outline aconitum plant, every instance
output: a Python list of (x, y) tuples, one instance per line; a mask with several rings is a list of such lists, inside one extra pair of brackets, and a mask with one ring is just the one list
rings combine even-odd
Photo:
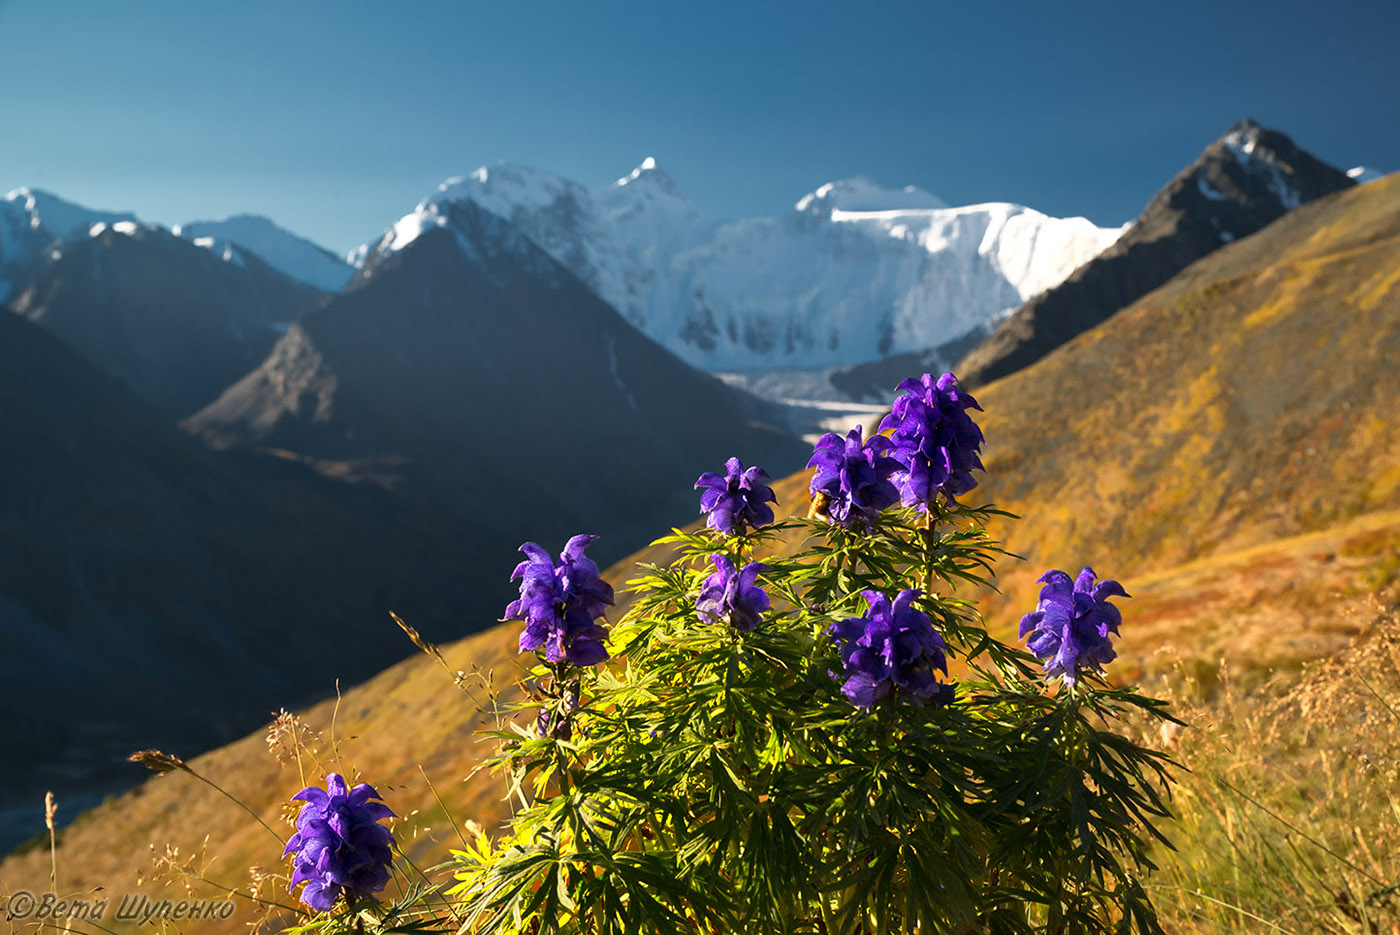
[(751, 562), (738, 571), (733, 561), (726, 555), (714, 555), (711, 560), (717, 570), (707, 578), (699, 593), (696, 604), (697, 613), (702, 620), (727, 623), (739, 632), (752, 633), (758, 626), (762, 613), (770, 608), (770, 599), (764, 590), (756, 585), (757, 575), (768, 567), (762, 563)]
[[(613, 593), (572, 540), (557, 564), (535, 545), (518, 570), (522, 596), (507, 613), (527, 620), (520, 645), (544, 656), (527, 674), (516, 712), (536, 725), (502, 724), (493, 765), (520, 806), (500, 835), (483, 835), (456, 856), (454, 923), (462, 933), (573, 935), (967, 933), (1090, 935), (1161, 932), (1143, 878), (1152, 869), (1146, 849), (1167, 809), (1172, 763), (1119, 726), (1128, 718), (1170, 719), (1161, 702), (1083, 674), (1108, 662), (1119, 616), (1105, 600), (1122, 589), (1084, 573), (1080, 588), (1053, 572), (1028, 630), (1031, 652), (1000, 641), (972, 602), (996, 569), (1019, 575), (985, 527), (996, 508), (965, 503), (982, 436), (967, 412), (977, 405), (946, 375), (901, 383), (889, 437), (827, 434), (810, 456), (812, 513), (773, 522), (751, 513), (742, 463), (701, 479), (708, 524), (656, 540), (671, 559), (639, 566), (626, 611), (581, 654), (577, 635), (593, 625)], [(1068, 692), (1047, 683), (1046, 670), (1075, 682)]]
[(300, 902), (318, 911), (330, 911), (342, 894), (353, 900), (381, 892), (389, 880), (393, 841), (391, 831), (378, 821), (395, 816), (371, 786), (361, 783), (350, 789), (341, 774), (331, 773), (326, 776), (326, 789), (310, 786), (293, 796), (291, 800), (304, 802), (296, 820), (297, 831), (287, 843), (283, 856), (293, 855), (292, 891), (301, 886)]
[(738, 457), (730, 457), (726, 463), (726, 475), (707, 472), (700, 475), (695, 484), (696, 489), (704, 488), (701, 497), (701, 512), (707, 514), (707, 526), (728, 535), (743, 535), (746, 531), (763, 527), (774, 522), (774, 513), (770, 503), (776, 503), (776, 496), (770, 487), (762, 482), (770, 478), (764, 468), (753, 466), (745, 469)]
[(810, 491), (817, 500), (817, 511), (824, 514), (834, 523), (848, 529), (871, 528), (881, 512), (899, 500), (899, 493), (890, 478), (901, 469), (900, 463), (889, 454), (895, 449), (889, 439), (878, 435), (862, 442), (862, 426), (856, 426), (844, 438), (829, 432), (819, 439), (807, 467), (816, 469), (810, 483)]
[(529, 557), (515, 568), (510, 580), (521, 580), (520, 597), (505, 608), (504, 619), (524, 619), (527, 624), (518, 642), (521, 653), (543, 649), (549, 662), (565, 662), (578, 666), (593, 666), (609, 658), (605, 645), (606, 629), (595, 622), (614, 601), (613, 588), (602, 579), (596, 564), (584, 554), (585, 548), (598, 537), (590, 535), (576, 535), (568, 541), (557, 563), (538, 543), (526, 542), (519, 549)]
[(1103, 666), (1117, 657), (1108, 634), (1118, 634), (1122, 614), (1108, 599), (1115, 596), (1129, 597), (1118, 581), (1106, 579), (1096, 583), (1096, 572), (1086, 566), (1072, 583), (1068, 573), (1058, 570), (1047, 571), (1039, 580), (1045, 584), (1040, 594), (1037, 610), (1024, 616), (1020, 624), (1020, 638), (1028, 640), (1027, 649), (1044, 663), (1047, 677), (1061, 677), (1067, 685), (1075, 686), (1085, 670), (1101, 672)]
[(840, 642), (841, 673), (832, 672), (832, 677), (842, 681), (842, 693), (856, 706), (868, 709), (898, 687), (920, 702), (935, 699), (946, 704), (952, 700), (952, 686), (938, 682), (936, 670), (947, 674), (946, 647), (942, 638), (934, 629), (927, 615), (912, 605), (921, 592), (911, 589), (902, 590), (892, 604), (885, 594), (871, 590), (863, 593), (870, 606), (865, 615), (833, 623), (830, 631)]
[(961, 389), (952, 373), (946, 373), (935, 379), (926, 372), (920, 379), (906, 379), (899, 384), (891, 413), (881, 422), (880, 431), (890, 430), (896, 459), (903, 465), (895, 478), (903, 504), (927, 510), (940, 495), (950, 501), (976, 487), (977, 482), (970, 472), (983, 469), (979, 453), (985, 437), (966, 410), (981, 408), (973, 397)]

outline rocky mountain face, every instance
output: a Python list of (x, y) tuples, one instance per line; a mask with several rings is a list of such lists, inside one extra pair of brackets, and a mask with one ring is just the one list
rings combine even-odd
[(692, 368), (646, 338), (510, 223), (471, 202), (444, 201), (408, 216), (391, 231), (349, 288), (295, 323), (262, 364), (185, 424), (212, 443), (282, 449), (428, 497), (472, 527), (507, 532), (549, 544), (582, 530), (606, 535), (596, 547), (600, 555), (621, 555), (661, 525), (681, 521), (696, 511), (691, 486), (696, 476), (732, 455), (779, 470), (801, 462), (803, 446), (767, 424), (755, 403)]
[(9, 309), (33, 321), (129, 387), (138, 396), (172, 418), (184, 417), (211, 401), (232, 382), (257, 364), (291, 323), (325, 294), (275, 271), (254, 256), (228, 244), (218, 253), (194, 246), (163, 229), (129, 221), (97, 222), (74, 237), (58, 241), (28, 270), (8, 301)]
[[(429, 223), (448, 206), (471, 203), (507, 219), (644, 333), (693, 365), (712, 371), (823, 367), (869, 360), (957, 338), (1054, 284), (1116, 239), (1119, 230), (1098, 228), (1083, 218), (1056, 219), (1016, 204), (991, 204), (952, 208), (915, 187), (888, 191), (862, 178), (830, 183), (801, 199), (789, 215), (718, 223), (703, 216), (651, 158), (630, 174), (598, 192), (554, 175), (512, 165), (485, 168), (446, 183), (399, 225), (408, 231)], [(401, 237), (398, 227), (360, 253), (393, 252)]]
[(1058, 285), (1029, 300), (956, 365), (960, 378), (971, 385), (990, 382), (1024, 367), (1159, 286), (1193, 262), (1230, 242), (1249, 236), (1300, 205), (1355, 184), (1350, 177), (1296, 146), (1288, 136), (1248, 120), (1235, 125), (1157, 194), (1119, 240)]

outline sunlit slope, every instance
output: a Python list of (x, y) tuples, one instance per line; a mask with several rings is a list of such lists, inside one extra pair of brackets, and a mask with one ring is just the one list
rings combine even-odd
[(988, 474), (978, 493), (1025, 518), (1000, 527), (1011, 550), (1028, 558), (1029, 568), (1003, 569), (1002, 588), (1023, 602), (1031, 589), (1026, 578), (1044, 568), (1089, 564), (1124, 580), (1201, 557), (1333, 526), (1367, 512), (1400, 506), (1400, 271), (1400, 183), (1400, 177), (1340, 193), (1294, 211), (1255, 236), (1220, 249), (1129, 308), (1029, 368), (983, 389)]

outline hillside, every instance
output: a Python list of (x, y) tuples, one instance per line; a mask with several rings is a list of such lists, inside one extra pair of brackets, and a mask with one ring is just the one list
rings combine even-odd
[[(1088, 563), (1122, 577), (1337, 525), (1361, 514), (1400, 507), (1400, 427), (1394, 417), (1400, 378), (1400, 180), (1386, 179), (1300, 207), (1255, 236), (1228, 245), (1033, 367), (986, 387), (978, 397), (987, 410), (988, 472), (982, 494), (1027, 519), (1007, 529), (1007, 545), (1035, 568)], [(1004, 580), (1008, 594), (1023, 600), (1029, 588)]]
[[(1400, 383), (1400, 177), (1327, 197), (1193, 265), (1163, 288), (1037, 363), (981, 392), (989, 445), (988, 473), (980, 492), (1026, 517), (1007, 529), (1009, 546), (1029, 559), (1002, 569), (1001, 583), (1012, 606), (987, 605), (1003, 626), (1020, 614), (1043, 567), (1084, 564), (1123, 580), (1129, 591), (1116, 674), (1144, 679), (1184, 670), (1191, 684), (1208, 693), (1223, 657), (1243, 685), (1276, 680), (1268, 690), (1287, 694), (1294, 669), (1384, 630), (1400, 591), (1400, 445), (1393, 413)], [(399, 834), (419, 862), (442, 855), (455, 839), (416, 767), (420, 762), (455, 817), (490, 823), (503, 816), (502, 788), (483, 775), (461, 784), (479, 753), (466, 739), (481, 717), (432, 660), (415, 657), (346, 693), (334, 715), (344, 767), (373, 780), (404, 818)], [(178, 773), (158, 778), (79, 820), (61, 836), (58, 867), (65, 892), (100, 884), (120, 889), (149, 867), (145, 846), (178, 846), (183, 857), (197, 854), (209, 834), (210, 877), (237, 885), (249, 863), (275, 867), (277, 848), (263, 830), (189, 777)], [(196, 760), (195, 767), (275, 819), (283, 799), (301, 786), (294, 763), (276, 767), (260, 732)], [(451, 668), (494, 670), (496, 685), (507, 683), (514, 668), (514, 624), (444, 648)], [(40, 846), (0, 863), (0, 889), (46, 883), (49, 855)], [(783, 509), (805, 511), (806, 476), (797, 473), (776, 485)], [(328, 735), (335, 707), (327, 702), (307, 713), (308, 724)], [(491, 562), (503, 578), (515, 558), (507, 552)], [(619, 565), (606, 574), (619, 584), (629, 572)]]

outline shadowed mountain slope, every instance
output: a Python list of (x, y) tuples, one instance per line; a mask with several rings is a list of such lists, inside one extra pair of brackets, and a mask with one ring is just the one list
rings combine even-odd
[(640, 544), (656, 530), (695, 514), (690, 488), (700, 471), (716, 468), (735, 451), (784, 471), (802, 463), (801, 444), (763, 423), (758, 404), (688, 366), (640, 333), (511, 225), (471, 203), (444, 205), (433, 223), (399, 234), (394, 250), (376, 253), (352, 285), (293, 326), (262, 364), (186, 424), (214, 443), (283, 449), (378, 477), (402, 490), (420, 492), (471, 525), (505, 530), (556, 547), (580, 529), (603, 535), (596, 554), (615, 558)]
[(985, 384), (1030, 365), (1066, 341), (1102, 321), (1166, 281), (1189, 264), (1222, 246), (1256, 232), (1299, 205), (1355, 184), (1348, 176), (1299, 148), (1285, 135), (1247, 120), (1236, 125), (1154, 196), (1137, 220), (1120, 239), (1057, 286), (1028, 301), (956, 365), (955, 372), (969, 385)]
[[(295, 462), (244, 453), (215, 453), (170, 425), (123, 387), (30, 322), (0, 314), (0, 484), (6, 504), (0, 515), (0, 627), (7, 644), (0, 658), (0, 718), (6, 725), (6, 780), (0, 788), (0, 815), (44, 792), (98, 791), (126, 769), (120, 757), (134, 745), (156, 741), (200, 749), (240, 735), (281, 703), (304, 703), (333, 693), (337, 679), (361, 679), (410, 651), (386, 615), (391, 608), (411, 615), (435, 639), (463, 634), (497, 618), (500, 593), (484, 593), (463, 573), (480, 542), (430, 508), (413, 506), (372, 487), (336, 483)], [(492, 540), (481, 546), (498, 555), (515, 543)]]
[(95, 225), (96, 234), (66, 243), (33, 271), (10, 299), (10, 309), (42, 326), (169, 417), (181, 418), (203, 406), (264, 357), (284, 328), (322, 298), (324, 293), (284, 276), (253, 256), (229, 245), (222, 255), (196, 246), (161, 229), (126, 222), (114, 226)]

